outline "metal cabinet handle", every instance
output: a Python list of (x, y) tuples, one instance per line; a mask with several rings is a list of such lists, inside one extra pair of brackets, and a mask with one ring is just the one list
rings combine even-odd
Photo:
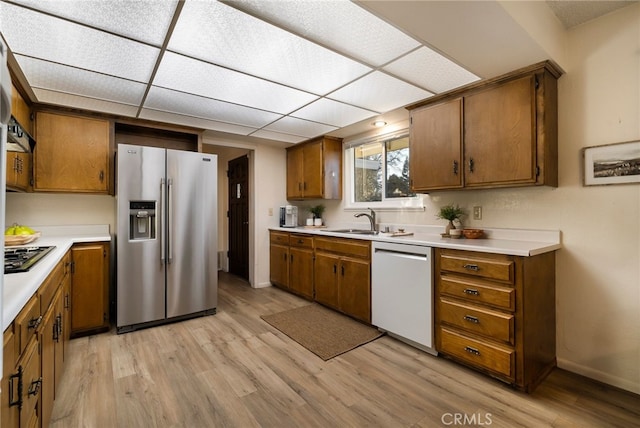
[(64, 308), (67, 309), (71, 308), (70, 307), (70, 298), (69, 294), (65, 294)]
[(473, 157), (472, 159), (471, 157), (469, 160), (469, 172), (473, 173), (474, 171), (475, 166)]
[(103, 182), (104, 180), (104, 172), (102, 169), (99, 174), (99, 178), (100, 182)]
[(473, 354), (474, 355), (480, 356), (480, 351), (477, 349), (469, 346), (465, 346), (464, 350), (469, 353)]
[(41, 316), (37, 317), (39, 318), (33, 318), (29, 320), (28, 325), (27, 324), (28, 329), (37, 329), (41, 322), (43, 317)]
[(41, 386), (42, 382), (42, 377), (40, 377), (36, 380), (32, 381), (28, 389), (28, 396), (35, 395), (37, 395)]
[(479, 319), (476, 317), (470, 315), (466, 315), (462, 318), (466, 321), (471, 322), (477, 324), (479, 324)]
[(459, 165), (457, 160), (454, 160), (453, 163), (453, 173), (454, 175), (458, 175)]
[(466, 270), (476, 271), (476, 272), (480, 270), (480, 268), (478, 265), (472, 264), (466, 264), (462, 266), (464, 267), (462, 268), (468, 269)]
[(463, 291), (465, 294), (477, 296), (479, 295), (479, 291), (475, 289), (466, 288), (468, 289), (464, 289)]
[[(23, 403), (22, 395), (23, 397), (23, 374), (24, 372), (22, 366), (19, 366), (17, 373), (10, 375), (9, 380), (9, 407), (18, 406), (19, 411), (22, 407)], [(13, 382), (16, 378), (18, 382), (17, 389), (17, 401), (14, 397), (14, 391)]]

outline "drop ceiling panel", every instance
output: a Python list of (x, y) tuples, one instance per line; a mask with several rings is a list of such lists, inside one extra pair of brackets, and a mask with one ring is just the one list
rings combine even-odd
[(147, 85), (132, 81), (49, 62), (22, 56), (16, 55), (16, 59), (32, 88), (37, 88), (72, 94), (109, 101), (139, 106)]
[(367, 118), (377, 115), (377, 113), (373, 111), (363, 109), (329, 99), (323, 98), (314, 102), (291, 114), (291, 116), (303, 119), (309, 120), (339, 127), (343, 127)]
[(229, 2), (231, 6), (248, 12), (272, 22), (281, 27), (315, 41), (325, 46), (376, 67), (384, 64), (420, 46), (419, 42), (348, 0), (287, 2), (279, 1), (248, 0)]
[(370, 68), (293, 34), (218, 2), (186, 2), (168, 46), (170, 50), (178, 52), (272, 81), (320, 95), (325, 94), (369, 72)]
[(180, 55), (168, 52), (164, 55), (154, 81), (154, 85), (242, 105), (251, 106), (258, 109), (285, 114), (297, 109), (318, 98), (314, 95), (253, 77)]
[(248, 135), (256, 129), (242, 126), (209, 120), (167, 112), (148, 109), (142, 109), (139, 117), (143, 119), (152, 120), (162, 122), (195, 127), (196, 128), (206, 129), (242, 135)]
[(144, 82), (148, 80), (158, 55), (159, 49), (123, 38), (19, 7), (0, 2), (0, 16), (12, 18), (2, 20), (2, 32), (13, 53), (34, 57), (93, 71)]
[(322, 124), (292, 117), (285, 117), (265, 127), (265, 130), (290, 134), (306, 137), (308, 138), (323, 134), (328, 133), (337, 129), (337, 127)]
[(281, 115), (234, 104), (219, 101), (208, 98), (157, 87), (153, 86), (150, 90), (145, 103), (145, 108), (164, 111), (211, 120), (259, 128), (264, 126), (282, 117)]
[(479, 80), (479, 77), (469, 72), (443, 56), (426, 47), (423, 47), (399, 59), (384, 67), (384, 70), (407, 80), (421, 87), (426, 88), (435, 93), (441, 93), (464, 85)]
[(433, 94), (417, 87), (394, 78), (384, 73), (376, 71), (341, 89), (330, 94), (329, 98), (355, 105), (382, 113), (432, 96)]
[(135, 117), (137, 113), (137, 107), (123, 104), (70, 94), (37, 88), (33, 88), (33, 91), (40, 103), (63, 106), (91, 111), (100, 112), (122, 116)]
[(177, 0), (139, 0), (133, 1), (129, 0), (87, 1), (74, 1), (70, 0), (60, 1), (25, 0), (16, 0), (14, 2), (61, 17), (141, 41), (160, 47), (164, 41), (177, 5)]
[(250, 135), (256, 137), (267, 139), (274, 140), (291, 143), (293, 144), (297, 143), (302, 142), (309, 139), (305, 137), (270, 131), (262, 129), (255, 132)]

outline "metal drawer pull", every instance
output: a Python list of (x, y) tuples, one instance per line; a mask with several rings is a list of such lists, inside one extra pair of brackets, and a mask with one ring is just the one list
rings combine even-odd
[(466, 321), (473, 322), (471, 323), (479, 324), (479, 319), (476, 317), (468, 315), (466, 315), (462, 318)]
[(37, 395), (41, 386), (42, 382), (42, 377), (40, 377), (36, 380), (31, 382), (27, 392), (29, 396), (33, 395)]
[(478, 349), (470, 347), (471, 346), (467, 346), (463, 349), (467, 352), (478, 356), (480, 355), (480, 351)]
[[(21, 410), (23, 403), (23, 370), (22, 366), (18, 366), (18, 373), (10, 375), (9, 380), (9, 407), (18, 406), (18, 409)], [(14, 388), (13, 383), (14, 379), (17, 379), (17, 392), (18, 398), (14, 400)]]
[(33, 318), (29, 320), (28, 325), (27, 324), (28, 329), (37, 329), (37, 328), (40, 324), (42, 321), (42, 316), (37, 317), (39, 318)]
[(468, 289), (464, 289), (463, 293), (464, 291), (465, 294), (477, 296), (479, 295), (479, 291), (475, 289), (471, 289), (467, 288)]
[(476, 272), (480, 270), (479, 266), (474, 264), (466, 264), (462, 267), (468, 270), (476, 271)]

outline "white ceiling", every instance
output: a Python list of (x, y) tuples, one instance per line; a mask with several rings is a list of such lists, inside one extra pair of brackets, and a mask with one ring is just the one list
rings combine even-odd
[[(321, 134), (344, 136), (363, 131), (377, 118), (406, 117), (404, 106), (482, 78), (488, 78), (549, 57), (496, 1), (426, 1), (420, 2), (324, 0), (238, 0), (223, 2), (208, 0), (1, 0), (0, 5), (0, 30), (35, 96), (34, 101), (202, 128), (215, 135), (251, 136), (293, 144)], [(562, 19), (576, 15), (567, 11), (557, 14)], [(566, 3), (626, 3), (630, 2), (559, 2)]]

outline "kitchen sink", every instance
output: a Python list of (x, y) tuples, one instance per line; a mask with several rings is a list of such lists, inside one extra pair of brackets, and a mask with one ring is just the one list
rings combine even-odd
[(357, 234), (364, 235), (376, 235), (379, 233), (376, 231), (372, 231), (368, 229), (335, 229), (331, 230), (323, 230), (327, 232), (342, 233)]

